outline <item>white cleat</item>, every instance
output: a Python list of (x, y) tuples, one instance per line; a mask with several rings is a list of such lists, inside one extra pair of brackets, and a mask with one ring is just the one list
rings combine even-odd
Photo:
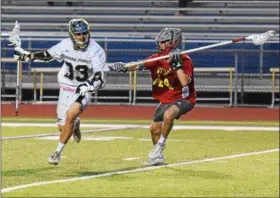
[(163, 155), (163, 151), (165, 147), (165, 144), (163, 144), (157, 143), (154, 147), (152, 152), (150, 152), (148, 156), (149, 156), (149, 159), (154, 159), (158, 158)]
[(57, 152), (55, 152), (48, 158), (48, 162), (49, 164), (58, 165), (59, 162), (61, 157), (61, 154)]
[(149, 158), (148, 161), (147, 161), (141, 164), (144, 166), (154, 166), (165, 165), (165, 163), (164, 156), (162, 155), (158, 156), (160, 157), (154, 158)]
[(73, 137), (75, 142), (78, 143), (81, 141), (81, 137), (80, 124), (80, 119), (77, 117), (74, 124), (74, 130)]

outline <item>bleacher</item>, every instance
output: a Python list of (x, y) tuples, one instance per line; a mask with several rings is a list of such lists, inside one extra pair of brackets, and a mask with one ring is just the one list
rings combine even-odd
[[(153, 1), (135, 1), (111, 1), (107, 0), (101, 1), (73, 1), (73, 6), (66, 6), (65, 1), (54, 1), (54, 6), (49, 6), (46, 1), (37, 1), (29, 0), (21, 1), (17, 0), (13, 1), (7, 1), (3, 0), (1, 9), (2, 16), (2, 30), (12, 28), (15, 20), (20, 21), (22, 31), (26, 32), (24, 35), (28, 36), (31, 32), (52, 32), (47, 35), (55, 37), (58, 33), (65, 32), (60, 36), (67, 36), (68, 21), (75, 17), (82, 17), (87, 19), (90, 23), (94, 34), (98, 33), (104, 37), (114, 37), (124, 35), (121, 37), (136, 37), (149, 38), (153, 37), (164, 27), (180, 27), (184, 33), (184, 37), (188, 39), (201, 39), (202, 32), (207, 39), (214, 38), (220, 38), (221, 35), (215, 33), (226, 33), (222, 38), (232, 38), (231, 34), (236, 35), (255, 33), (260, 33), (272, 28), (279, 33), (279, 1), (197, 1), (193, 1), (190, 7), (180, 9), (185, 12), (185, 16), (176, 16), (175, 13), (180, 10), (176, 5), (177, 0)], [(122, 33), (115, 36), (113, 32)], [(252, 7), (249, 7), (250, 3)]]
[[(88, 20), (91, 26), (92, 36), (97, 39), (100, 39), (101, 45), (105, 45), (102, 39), (119, 39), (120, 42), (113, 41), (109, 43), (112, 49), (118, 49), (129, 48), (127, 53), (137, 51), (137, 49), (155, 49), (153, 40), (159, 31), (164, 27), (177, 27), (181, 28), (183, 32), (184, 41), (189, 43), (181, 47), (192, 48), (210, 43), (255, 33), (261, 33), (271, 29), (279, 33), (279, 1), (249, 1), (195, 0), (186, 8), (178, 8), (178, 0), (160, 0), (156, 1), (148, 0), (135, 0), (129, 1), (117, 0), (113, 1), (109, 0), (98, 1), (91, 0), (73, 1), (55, 0), (51, 1), (43, 0), (3, 0), (1, 7), (1, 29), (2, 35), (7, 35), (8, 31), (14, 26), (14, 21), (18, 20), (21, 26), (21, 35), (23, 38), (23, 47), (33, 48), (32, 50), (48, 48), (55, 43), (51, 41), (34, 40), (30, 45), (30, 39), (41, 38), (62, 38), (68, 36), (68, 21), (73, 18), (78, 17), (82, 17)], [(134, 56), (112, 52), (108, 48), (108, 62), (121, 61), (127, 62), (143, 58), (151, 52), (146, 53), (142, 52), (134, 54)], [(264, 48), (270, 50), (276, 49), (279, 42), (279, 34), (272, 39), (272, 43)], [(245, 44), (239, 44), (238, 47), (234, 46), (228, 46), (220, 49), (248, 49), (255, 48)], [(121, 41), (123, 39), (151, 39), (151, 43), (144, 42), (140, 43), (136, 43)], [(2, 51), (2, 56), (11, 56), (12, 50), (4, 48)], [(177, 16), (174, 14), (180, 10), (185, 12), (185, 16)], [(7, 41), (2, 41), (2, 46), (6, 46)], [(119, 61), (115, 59), (114, 56), (119, 57)]]

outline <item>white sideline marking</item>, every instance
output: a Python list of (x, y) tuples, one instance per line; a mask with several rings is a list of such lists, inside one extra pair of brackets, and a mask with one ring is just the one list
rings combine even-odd
[[(120, 136), (100, 136), (96, 137), (84, 137), (83, 140), (98, 141), (106, 141), (119, 140), (123, 140), (132, 139), (132, 137)], [(59, 138), (58, 134), (57, 136), (49, 136), (36, 138), (36, 139), (47, 140), (58, 140)]]
[(213, 161), (222, 160), (240, 157), (252, 155), (255, 155), (269, 153), (277, 151), (279, 151), (279, 148), (275, 149), (273, 149), (261, 151), (245, 153), (238, 154), (227, 156), (211, 158), (208, 158), (200, 160), (189, 161), (171, 164), (159, 166), (146, 167), (142, 168), (137, 168), (133, 170), (119, 171), (111, 172), (95, 175), (79, 177), (73, 177), (75, 178), (57, 180), (40, 182), (35, 182), (33, 183), (9, 187), (2, 189), (2, 193), (5, 193), (13, 191), (20, 189), (27, 188), (35, 186), (47, 185), (49, 184), (60, 183), (76, 181), (81, 180), (93, 179), (96, 178), (109, 176), (114, 175), (119, 175), (131, 173), (140, 172), (149, 170), (153, 170), (166, 167), (171, 167), (185, 165), (194, 164)]
[[(17, 139), (32, 138), (46, 137), (51, 136), (58, 136), (58, 134), (59, 132), (55, 133), (40, 134), (32, 135), (26, 135), (18, 136), (2, 137), (1, 140)], [(134, 127), (115, 127), (102, 129), (88, 130), (82, 132), (82, 134), (96, 132), (102, 132), (116, 130), (126, 129), (130, 129), (139, 128), (135, 125)]]
[[(279, 127), (273, 127), (253, 126), (224, 126), (220, 125), (216, 126), (210, 125), (177, 125), (172, 128), (174, 129), (182, 129), (203, 130), (225, 130), (236, 131), (240, 130), (257, 131), (279, 131)], [(90, 127), (111, 127), (109, 128), (126, 127), (148, 128), (151, 126), (149, 125), (129, 124), (81, 124), (81, 127), (85, 127), (83, 128)], [(26, 126), (33, 127), (56, 127), (56, 124), (52, 123), (2, 123), (2, 126), (7, 127), (28, 127)]]
[[(168, 139), (168, 142), (172, 141), (176, 142), (180, 142), (184, 141), (185, 143), (185, 141), (189, 142), (193, 140), (189, 140), (175, 139)], [(150, 143), (151, 139), (149, 138), (140, 138), (139, 141), (149, 141)]]
[[(54, 123), (2, 123), (2, 126), (9, 127), (56, 127), (58, 126)], [(83, 124), (83, 123), (79, 126), (82, 127), (86, 128), (99, 127), (109, 127), (113, 128), (120, 127), (132, 127), (141, 126), (138, 124)]]
[[(121, 140), (129, 140), (133, 139), (133, 137), (123, 136), (98, 136), (94, 137), (83, 137), (83, 140), (90, 141), (104, 141)], [(39, 137), (35, 137), (35, 139), (46, 140), (57, 140), (59, 139), (59, 135), (55, 135), (57, 136), (49, 136)], [(193, 140), (188, 140), (172, 139), (168, 139), (169, 143), (170, 141), (177, 142), (189, 142)], [(140, 138), (137, 140), (142, 141), (146, 141), (150, 142), (152, 140), (149, 138)]]
[(126, 158), (122, 159), (125, 160), (130, 161), (139, 159), (141, 157), (131, 157), (130, 158)]

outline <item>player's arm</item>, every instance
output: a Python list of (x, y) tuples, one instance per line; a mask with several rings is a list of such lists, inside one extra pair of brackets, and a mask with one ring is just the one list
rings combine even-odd
[[(124, 73), (128, 71), (134, 71), (139, 70), (141, 71), (145, 69), (145, 68), (144, 64), (141, 64), (129, 67), (125, 67), (126, 64), (122, 62), (116, 62), (118, 63), (114, 63), (114, 64), (109, 66), (110, 71), (116, 72), (120, 72)], [(132, 61), (131, 63), (133, 63)]]
[(191, 77), (187, 74), (186, 74), (182, 68), (180, 69), (179, 69), (176, 71), (178, 76), (178, 78), (180, 82), (183, 87), (188, 85), (191, 81)]
[(48, 51), (38, 52), (30, 52), (25, 50), (20, 47), (16, 47), (14, 53), (14, 58), (21, 61), (26, 62), (30, 61), (29, 60), (33, 61), (37, 61), (48, 62), (54, 59), (53, 58)]
[(183, 87), (188, 85), (191, 82), (192, 78), (188, 74), (187, 75), (183, 69), (184, 64), (190, 64), (192, 63), (187, 60), (189, 59), (186, 59), (182, 60), (181, 55), (179, 53), (175, 53), (170, 59), (169, 61), (171, 66), (173, 70), (176, 70), (177, 75), (180, 82)]

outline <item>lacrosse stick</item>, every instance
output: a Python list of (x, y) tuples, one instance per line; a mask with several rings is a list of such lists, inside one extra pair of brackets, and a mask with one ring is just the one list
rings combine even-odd
[[(215, 47), (222, 46), (235, 43), (242, 41), (248, 40), (253, 42), (253, 44), (257, 45), (261, 45), (265, 43), (270, 38), (276, 34), (277, 33), (273, 30), (270, 30), (266, 32), (261, 34), (253, 34), (246, 37), (241, 37), (227, 41), (222, 42), (214, 44), (201, 47), (188, 50), (184, 51), (181, 51), (180, 54), (190, 53), (200, 51), (207, 49), (213, 48)], [(132, 67), (138, 65), (147, 63), (163, 59), (169, 58), (173, 55), (172, 53), (170, 54), (154, 58), (136, 62), (131, 62), (126, 64), (125, 67)]]
[[(20, 27), (17, 21), (16, 20), (15, 25), (12, 31), (13, 32), (10, 32), (8, 40), (9, 40), (10, 44), (8, 44), (8, 46), (19, 47), (21, 47), (21, 41), (19, 36), (20, 32)], [(21, 61), (18, 60), (17, 63), (17, 77), (16, 88), (16, 92), (15, 115), (18, 116), (19, 109), (20, 95), (20, 91), (21, 81), (20, 77), (21, 71)]]

